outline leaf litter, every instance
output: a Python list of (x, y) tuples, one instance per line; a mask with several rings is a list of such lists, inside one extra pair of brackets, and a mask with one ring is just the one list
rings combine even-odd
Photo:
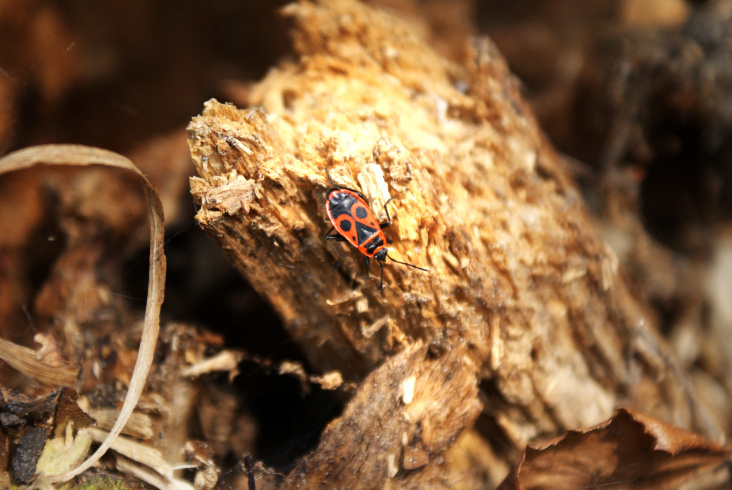
[[(159, 321), (160, 309), (163, 301), (166, 266), (166, 262), (163, 248), (164, 238), (164, 221), (163, 208), (157, 192), (141, 171), (128, 159), (111, 151), (80, 145), (44, 145), (24, 149), (11, 153), (0, 159), (0, 175), (41, 165), (54, 166), (75, 166), (84, 167), (97, 165), (122, 169), (132, 173), (143, 186), (149, 211), (150, 237), (149, 277), (146, 307), (139, 350), (135, 365), (124, 401), (118, 417), (112, 429), (106, 434), (97, 450), (82, 463), (70, 470), (59, 474), (43, 476), (49, 482), (63, 482), (71, 480), (93, 466), (115, 442), (132, 413), (141, 395), (147, 375), (151, 367), (160, 326)], [(6, 359), (15, 357), (11, 352)]]

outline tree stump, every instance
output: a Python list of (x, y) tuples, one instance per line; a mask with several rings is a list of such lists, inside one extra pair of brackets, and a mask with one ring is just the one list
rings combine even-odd
[[(277, 311), (316, 371), (339, 370), (346, 380), (357, 382), (394, 356), (408, 356), (411, 372), (435, 372), (435, 362), (461, 381), (457, 384), (435, 376), (415, 376), (415, 392), (428, 393), (420, 403), (424, 413), (397, 401), (407, 375), (379, 384), (394, 422), (376, 422), (363, 407), (376, 402), (367, 377), (342, 419), (329, 429), (319, 452), (339, 427), (363, 425), (356, 433), (381, 432), (381, 452), (368, 449), (373, 478), (335, 480), (340, 487), (362, 480), (381, 486), (391, 477), (412, 483), (439, 483), (432, 468), (447, 464), (443, 456), (461, 431), (472, 428), (484, 405), (476, 431), (503, 460), (510, 460), (532, 439), (598, 423), (620, 405), (711, 436), (720, 435), (695, 400), (688, 381), (656, 331), (654, 315), (635, 295), (609, 246), (600, 237), (565, 164), (543, 134), (502, 58), (487, 38), (473, 42), (463, 66), (453, 65), (432, 52), (403, 21), (350, 0), (324, 0), (292, 4), (283, 10), (291, 21), (296, 59), (273, 69), (249, 94), (251, 110), (211, 101), (189, 127), (189, 145), (199, 176), (191, 179), (191, 191), (200, 208), (196, 220), (226, 253), (232, 264)], [(387, 261), (384, 268), (384, 290), (380, 291), (377, 267), (366, 275), (361, 254), (352, 246), (323, 239), (330, 226), (325, 214), (326, 169), (338, 185), (361, 190), (380, 220), (384, 202), (392, 195), (389, 253), (396, 259), (430, 269), (427, 273)], [(418, 455), (419, 465), (408, 463), (432, 404), (460, 417), (457, 423), (431, 424), (431, 442)], [(341, 450), (357, 457), (369, 438), (339, 438)], [(290, 483), (318, 487), (317, 481), (291, 476)], [(316, 464), (296, 467), (300, 477), (316, 470)], [(455, 412), (452, 396), (472, 408)], [(423, 392), (422, 381), (434, 387)]]

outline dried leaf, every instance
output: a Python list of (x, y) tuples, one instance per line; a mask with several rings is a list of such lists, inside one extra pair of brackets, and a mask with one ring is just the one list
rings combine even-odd
[(118, 154), (105, 150), (79, 145), (46, 145), (28, 148), (11, 153), (0, 159), (0, 174), (26, 169), (43, 164), (48, 165), (81, 166), (99, 165), (119, 168), (131, 171), (143, 185), (149, 209), (149, 217), (151, 226), (148, 294), (142, 336), (137, 359), (128, 390), (118, 420), (94, 454), (83, 463), (71, 471), (49, 477), (48, 481), (59, 482), (68, 481), (92, 466), (106, 453), (128, 420), (140, 396), (153, 359), (154, 351), (159, 331), (159, 314), (163, 299), (166, 264), (163, 250), (164, 236), (162, 204), (154, 188), (138, 168), (128, 159)]
[(560, 488), (590, 488), (610, 486), (614, 488), (678, 488), (683, 485), (701, 489), (730, 479), (729, 471), (725, 466), (730, 454), (730, 447), (721, 446), (701, 436), (641, 414), (637, 414), (621, 408), (610, 420), (591, 428), (580, 431), (574, 431), (539, 446), (526, 448), (522, 460), (502, 483), (499, 489)]
[(31, 417), (35, 419), (44, 419), (51, 415), (54, 411), (62, 389), (56, 389), (47, 394), (31, 400), (27, 395), (6, 388), (0, 387), (0, 423), (3, 427), (18, 426), (27, 423), (26, 418)]
[(95, 420), (84, 412), (77, 404), (78, 395), (73, 389), (64, 388), (62, 391), (56, 406), (54, 437), (60, 437), (66, 433), (70, 426), (74, 431), (93, 425)]

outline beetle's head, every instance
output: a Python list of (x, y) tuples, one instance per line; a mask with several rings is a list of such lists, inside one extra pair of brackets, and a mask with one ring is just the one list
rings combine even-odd
[(378, 261), (382, 262), (386, 262), (388, 250), (386, 248), (382, 248), (382, 249), (375, 253), (373, 257)]

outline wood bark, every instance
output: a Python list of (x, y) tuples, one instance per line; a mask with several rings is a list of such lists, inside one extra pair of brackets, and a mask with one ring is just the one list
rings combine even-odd
[[(211, 101), (189, 127), (189, 145), (199, 176), (191, 179), (192, 194), (201, 207), (196, 220), (226, 253), (233, 265), (280, 314), (285, 326), (318, 371), (339, 370), (347, 381), (358, 381), (389, 358), (420, 341), (435, 359), (454, 359), (444, 366), (479, 386), (464, 403), (483, 403), (483, 413), (476, 429), (492, 449), (510, 460), (529, 441), (569, 429), (590, 426), (610, 417), (617, 406), (639, 410), (679, 426), (717, 437), (718, 432), (696, 401), (687, 379), (656, 331), (654, 315), (633, 292), (609, 246), (601, 239), (563, 162), (543, 134), (500, 55), (487, 38), (473, 42), (463, 66), (451, 64), (434, 53), (402, 21), (349, 0), (325, 0), (292, 4), (283, 10), (291, 21), (296, 59), (272, 70), (249, 94), (251, 110)], [(378, 266), (365, 275), (362, 255), (352, 246), (323, 240), (330, 226), (325, 217), (326, 169), (340, 185), (361, 190), (377, 213), (390, 194), (393, 199), (390, 254), (399, 260), (429, 268), (428, 274), (387, 261), (384, 268), (384, 291), (379, 290)], [(391, 432), (372, 467), (375, 485), (393, 476), (383, 464), (392, 446), (399, 446), (398, 471), (426, 471), (435, 460), (417, 469), (406, 467), (399, 423), (380, 428)], [(438, 405), (454, 394), (436, 388), (430, 397)], [(461, 430), (472, 427), (477, 413), (456, 423)], [(363, 383), (348, 412), (369, 387)], [(353, 441), (352, 453), (358, 455), (359, 441)], [(464, 359), (455, 363), (455, 351)]]

